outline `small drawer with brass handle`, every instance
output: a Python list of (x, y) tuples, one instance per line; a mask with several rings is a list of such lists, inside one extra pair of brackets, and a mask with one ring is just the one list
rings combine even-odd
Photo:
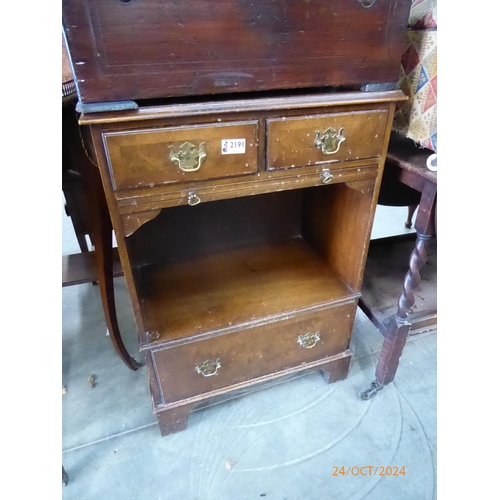
[(245, 121), (177, 127), (160, 127), (152, 129), (137, 129), (115, 132), (104, 132), (103, 137), (107, 155), (111, 181), (115, 191), (149, 188), (168, 185), (179, 182), (201, 181), (256, 173), (258, 152), (258, 121)]
[[(267, 120), (267, 170), (276, 170), (343, 162), (351, 160), (358, 160), (378, 158), (382, 152), (383, 142), (388, 116), (388, 109), (377, 109), (373, 110), (334, 113), (326, 115), (275, 118)], [(338, 165), (334, 168), (341, 168), (345, 165)]]

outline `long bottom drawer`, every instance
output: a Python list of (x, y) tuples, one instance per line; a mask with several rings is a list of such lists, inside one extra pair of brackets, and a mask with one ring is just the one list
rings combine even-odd
[(226, 388), (254, 379), (337, 355), (347, 349), (354, 320), (356, 307), (356, 300), (343, 305), (328, 308), (228, 334), (169, 348), (163, 348), (152, 352), (152, 369), (149, 375), (155, 377), (154, 385), (158, 387), (158, 404), (168, 404)]

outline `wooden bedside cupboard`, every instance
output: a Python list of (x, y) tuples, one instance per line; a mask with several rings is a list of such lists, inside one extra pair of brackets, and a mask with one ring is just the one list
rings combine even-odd
[(346, 376), (352, 354), (349, 343), (357, 306), (383, 165), (396, 101), (404, 97), (400, 92), (352, 92), (225, 101), (167, 105), (122, 112), (117, 121), (115, 113), (83, 114), (80, 124), (89, 125), (116, 236), (117, 244), (137, 324), (141, 349), (146, 353), (154, 409), (163, 435), (185, 428), (189, 411), (221, 397), (230, 397), (256, 385), (307, 370), (321, 370), (330, 383)]
[(79, 95), (80, 125), (89, 132), (89, 147), (98, 165), (137, 326), (140, 348), (145, 354), (154, 409), (163, 435), (185, 429), (189, 412), (303, 372), (320, 370), (329, 383), (347, 376), (352, 352), (349, 345), (359, 297), (376, 204), (396, 104), (406, 98), (396, 85), (411, 1), (373, 0), (256, 0), (249, 2), (202, 0), (63, 0), (63, 22)]

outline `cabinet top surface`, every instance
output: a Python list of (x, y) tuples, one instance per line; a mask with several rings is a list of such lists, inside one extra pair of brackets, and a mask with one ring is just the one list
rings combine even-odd
[(204, 101), (181, 104), (169, 104), (141, 107), (137, 109), (125, 111), (81, 114), (80, 124), (84, 125), (114, 123), (120, 123), (188, 116), (214, 115), (228, 113), (242, 113), (256, 111), (276, 111), (292, 109), (301, 109), (356, 105), (386, 103), (406, 100), (407, 98), (403, 92), (399, 90), (394, 91), (366, 92), (336, 92), (314, 93), (276, 97), (259, 97), (251, 98)]

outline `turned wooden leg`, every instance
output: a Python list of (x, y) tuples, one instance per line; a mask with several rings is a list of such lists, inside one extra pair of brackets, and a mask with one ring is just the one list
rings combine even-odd
[(186, 404), (188, 405), (179, 406), (174, 408), (163, 410), (156, 415), (159, 424), (161, 435), (164, 436), (181, 431), (187, 428), (187, 419), (189, 414), (194, 408), (194, 404)]
[(391, 320), (386, 333), (382, 349), (376, 370), (376, 378), (367, 389), (361, 393), (361, 398), (365, 400), (370, 399), (386, 386), (394, 380), (399, 363), (407, 338), (410, 327), (408, 320), (408, 313), (415, 302), (413, 291), (421, 282), (420, 270), (427, 260), (426, 246), (434, 231), (433, 215), (436, 193), (436, 186), (428, 182), (424, 188), (416, 223), (417, 238), (415, 247), (410, 257), (409, 269), (404, 279), (403, 292), (399, 299), (397, 313)]
[(407, 220), (405, 223), (405, 227), (409, 229), (410, 228), (412, 227), (412, 219), (415, 212), (418, 206), (419, 205), (411, 205), (409, 206), (408, 207), (408, 215)]

